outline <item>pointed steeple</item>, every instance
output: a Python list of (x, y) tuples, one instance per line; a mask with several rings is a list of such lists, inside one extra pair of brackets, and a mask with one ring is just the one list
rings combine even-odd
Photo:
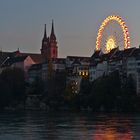
[(47, 38), (46, 28), (46, 24), (45, 23), (44, 33), (44, 37), (42, 38)]
[(52, 27), (51, 34), (54, 34), (54, 24), (52, 19)]
[(56, 40), (56, 37), (54, 31), (54, 23), (52, 19), (52, 27), (51, 32), (50, 39)]

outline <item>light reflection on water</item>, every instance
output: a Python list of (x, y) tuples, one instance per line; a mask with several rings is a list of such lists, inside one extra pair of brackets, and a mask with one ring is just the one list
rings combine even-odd
[(0, 113), (0, 140), (140, 140), (140, 114), (104, 114), (84, 113), (77, 113), (55, 112), (50, 113), (40, 112), (22, 112), (18, 113), (14, 112), (8, 112), (4, 113)]

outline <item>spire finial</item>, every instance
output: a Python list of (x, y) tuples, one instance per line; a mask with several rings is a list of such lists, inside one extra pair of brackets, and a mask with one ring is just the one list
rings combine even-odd
[(54, 23), (52, 18), (52, 26), (50, 38), (54, 40), (56, 40), (56, 37), (54, 31)]
[(54, 34), (54, 23), (52, 18), (52, 27), (51, 34)]
[(47, 38), (46, 28), (46, 24), (45, 23), (44, 34), (44, 38)]

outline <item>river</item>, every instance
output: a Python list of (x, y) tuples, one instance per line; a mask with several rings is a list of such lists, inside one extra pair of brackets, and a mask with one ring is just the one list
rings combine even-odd
[(65, 112), (35, 112), (37, 111), (32, 112), (26, 111), (28, 112), (6, 112), (0, 113), (0, 140), (140, 140), (140, 114), (120, 114), (110, 113), (106, 114), (98, 113), (79, 113), (75, 112), (71, 113)]

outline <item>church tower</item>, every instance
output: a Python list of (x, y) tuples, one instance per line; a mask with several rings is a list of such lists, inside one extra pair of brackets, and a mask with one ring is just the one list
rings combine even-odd
[(49, 60), (53, 58), (57, 58), (58, 56), (58, 49), (56, 37), (54, 31), (54, 24), (52, 20), (52, 27), (50, 37), (47, 37), (46, 29), (46, 25), (45, 23), (44, 36), (42, 40), (42, 44), (41, 53), (44, 58)]
[(43, 57), (44, 58), (46, 59), (48, 57), (49, 51), (49, 37), (47, 37), (46, 29), (46, 25), (45, 23), (44, 34), (42, 41), (41, 54)]
[(53, 19), (52, 22), (52, 27), (50, 37), (50, 58), (57, 58), (58, 56), (58, 49), (56, 37), (54, 32), (54, 28)]

